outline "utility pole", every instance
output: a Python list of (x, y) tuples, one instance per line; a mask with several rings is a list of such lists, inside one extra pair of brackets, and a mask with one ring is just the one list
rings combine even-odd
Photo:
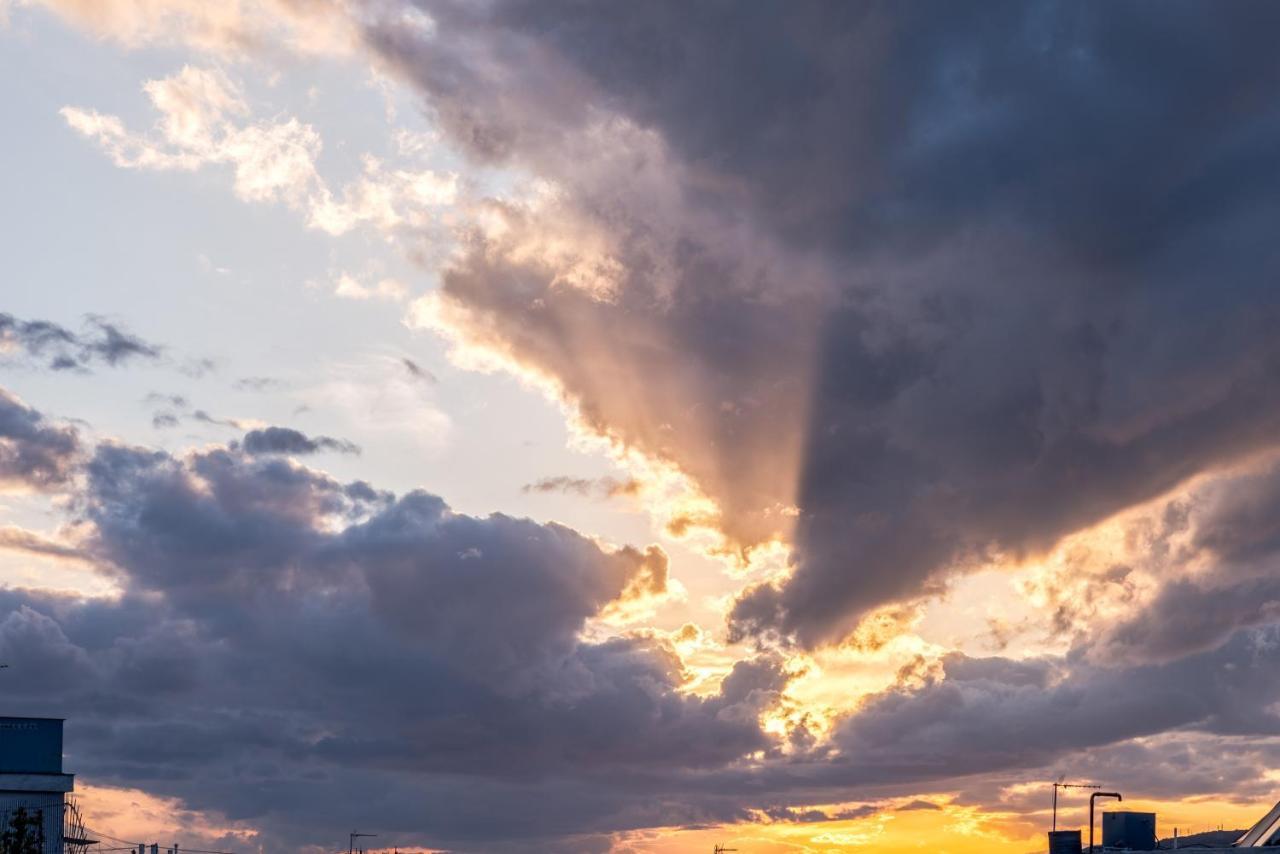
[(349, 836), (349, 854), (354, 854), (354, 841), (356, 838), (371, 837), (376, 837), (378, 834), (366, 833), (361, 833), (353, 830)]
[(1056, 815), (1058, 795), (1058, 789), (1064, 788), (1100, 789), (1101, 785), (1089, 784), (1077, 784), (1058, 782), (1052, 783), (1053, 789), (1053, 817), (1052, 830), (1056, 831)]

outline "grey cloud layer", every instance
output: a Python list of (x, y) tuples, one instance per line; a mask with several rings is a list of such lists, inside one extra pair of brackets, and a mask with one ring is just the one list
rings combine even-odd
[(78, 436), (73, 428), (52, 423), (4, 389), (0, 389), (0, 487), (13, 486), (47, 489), (58, 486), (68, 479), (80, 451)]
[[(967, 787), (990, 804), (979, 781), (1067, 766), (1115, 775), (1114, 750), (1148, 751), (1141, 739), (1173, 739), (1160, 764), (1205, 757), (1211, 737), (1243, 745), (1230, 764), (1221, 758), (1159, 793), (1202, 794), (1222, 785), (1215, 771), (1253, 775), (1280, 754), (1278, 635), (1270, 612), (1233, 611), (1190, 644), (1119, 627), (1061, 657), (1020, 661), (949, 656), (938, 673), (904, 679), (841, 720), (830, 743), (792, 738), (799, 752), (784, 754), (758, 723), (789, 680), (779, 661), (766, 657), (738, 662), (714, 697), (680, 695), (681, 664), (669, 646), (648, 636), (581, 641), (583, 624), (613, 600), (663, 590), (667, 559), (659, 549), (607, 551), (568, 528), (496, 515), (480, 519), (451, 512), (441, 499), (421, 491), (397, 497), (362, 482), (341, 483), (278, 455), (255, 456), (236, 445), (177, 456), (105, 443), (86, 460), (71, 496), (78, 527), (75, 548), (5, 530), (4, 547), (95, 562), (124, 588), (120, 600), (86, 600), (40, 591), (0, 590), (0, 657), (21, 664), (6, 675), (6, 702), (17, 713), (62, 709), (72, 717), (69, 746), (77, 773), (173, 796), (260, 827), (269, 852), (320, 842), (336, 816), (466, 851), (517, 850), (532, 837), (552, 846), (597, 845), (616, 829), (740, 820), (821, 821), (807, 805)], [(1168, 527), (1214, 561), (1199, 581), (1242, 599), (1273, 573), (1266, 531), (1252, 522), (1276, 490), (1277, 470), (1263, 468), (1197, 489)], [(34, 428), (11, 440), (25, 457), (47, 440)], [(1180, 582), (1173, 580), (1150, 608), (1155, 624)], [(44, 424), (43, 416), (16, 403), (25, 423)], [(1135, 660), (1097, 656), (1124, 647)]]
[[(72, 717), (68, 746), (74, 770), (97, 781), (138, 786), (260, 826), (268, 851), (325, 843), (336, 816), (458, 848), (490, 851), (507, 839), (570, 835), (652, 824), (671, 814), (689, 821), (741, 817), (733, 802), (636, 805), (625, 776), (679, 778), (774, 746), (757, 721), (788, 679), (773, 659), (739, 662), (717, 696), (701, 699), (676, 692), (684, 679), (679, 659), (662, 640), (629, 636), (588, 643), (578, 637), (586, 622), (611, 601), (664, 590), (668, 559), (658, 548), (606, 550), (568, 528), (496, 515), (481, 519), (453, 513), (441, 499), (420, 491), (396, 497), (359, 482), (343, 484), (282, 457), (215, 447), (181, 458), (145, 449), (104, 443), (94, 451), (72, 496), (79, 528), (78, 548), (57, 553), (94, 561), (124, 588), (118, 602), (20, 590), (0, 590), (0, 656), (15, 665), (6, 675), (6, 703), (15, 713), (62, 710)], [(52, 554), (42, 543), (9, 531), (4, 545)]]
[[(422, 90), (452, 137), (478, 157), (519, 165), (551, 178), (568, 192), (564, 211), (608, 236), (615, 289), (606, 295), (564, 285), (566, 271), (534, 253), (505, 253), (500, 239), (477, 235), (471, 253), (445, 276), (444, 297), (464, 312), (467, 334), (556, 376), (599, 428), (682, 465), (722, 504), (725, 530), (749, 544), (781, 529), (776, 506), (798, 505), (796, 572), (789, 584), (750, 591), (733, 613), (738, 632), (784, 631), (812, 643), (838, 636), (868, 607), (916, 595), (954, 565), (990, 546), (1030, 551), (1208, 469), (1273, 443), (1279, 420), (1275, 223), (1280, 67), (1270, 43), (1278, 10), (1255, 2), (1211, 10), (1199, 5), (1032, 3), (943, 11), (924, 3), (706, 4), (643, 3), (624, 7), (509, 1), (478, 9), (431, 3), (438, 37), (373, 26), (368, 40)], [(515, 230), (536, 237), (550, 225), (512, 211)]]

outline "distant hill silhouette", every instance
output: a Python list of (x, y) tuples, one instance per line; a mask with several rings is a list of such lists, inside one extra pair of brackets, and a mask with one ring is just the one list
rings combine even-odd
[[(1245, 829), (1233, 830), (1208, 831), (1196, 834), (1178, 837), (1178, 850), (1193, 849), (1197, 847), (1220, 848), (1229, 847), (1244, 834)], [(1159, 849), (1173, 849), (1173, 839), (1171, 837), (1159, 840)]]

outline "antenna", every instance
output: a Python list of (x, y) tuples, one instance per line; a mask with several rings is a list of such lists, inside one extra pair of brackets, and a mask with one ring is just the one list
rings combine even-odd
[(1052, 830), (1056, 831), (1056, 815), (1058, 795), (1058, 789), (1064, 788), (1100, 789), (1101, 785), (1091, 784), (1082, 784), (1059, 782), (1052, 782), (1053, 790), (1053, 821)]
[(727, 852), (736, 852), (738, 849), (727, 848), (722, 845), (716, 844), (713, 850), (713, 854), (727, 854)]
[(74, 799), (68, 798), (64, 803), (64, 818), (63, 841), (66, 851), (72, 854), (85, 854), (90, 846), (98, 844), (98, 840), (89, 838), (82, 814), (77, 803)]
[(349, 854), (354, 854), (354, 841), (356, 838), (371, 837), (376, 837), (378, 834), (366, 833), (361, 833), (353, 830), (349, 835)]

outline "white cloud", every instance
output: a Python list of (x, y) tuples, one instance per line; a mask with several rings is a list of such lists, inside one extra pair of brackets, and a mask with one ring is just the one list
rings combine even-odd
[(334, 235), (340, 235), (360, 225), (368, 224), (384, 230), (405, 226), (416, 228), (428, 226), (436, 219), (439, 209), (452, 205), (458, 199), (458, 179), (456, 175), (425, 170), (386, 169), (380, 160), (371, 156), (365, 156), (363, 176), (343, 187), (340, 199), (336, 199), (326, 189), (310, 208), (309, 225)]
[(367, 300), (375, 298), (393, 302), (401, 302), (408, 298), (408, 289), (405, 284), (393, 278), (383, 278), (370, 285), (366, 285), (349, 273), (343, 272), (336, 280), (334, 290), (336, 296), (352, 299)]
[(286, 201), (296, 206), (315, 193), (319, 179), (313, 163), (321, 148), (321, 139), (312, 127), (292, 118), (282, 122), (237, 125), (235, 119), (247, 116), (249, 108), (239, 87), (220, 72), (186, 66), (176, 76), (147, 82), (143, 88), (159, 115), (153, 135), (130, 132), (118, 117), (65, 106), (60, 112), (72, 128), (97, 142), (118, 167), (157, 170), (194, 170), (212, 163), (232, 166), (236, 195), (247, 201)]
[[(288, 52), (309, 55), (346, 55), (359, 43), (358, 24), (346, 0), (309, 0), (303, 4), (292, 0), (17, 0), (16, 7), (43, 7), (96, 36), (134, 48), (152, 44), (183, 45), (205, 52), (228, 56), (264, 53), (281, 47)], [(0, 20), (6, 7), (0, 3)]]
[(315, 128), (292, 117), (271, 121), (254, 121), (242, 88), (220, 71), (185, 66), (176, 76), (147, 82), (143, 88), (159, 117), (151, 133), (132, 132), (118, 117), (68, 105), (60, 113), (73, 129), (97, 143), (117, 167), (138, 169), (191, 171), (211, 165), (230, 166), (234, 175), (234, 190), (239, 198), (252, 202), (282, 202), (305, 214), (309, 226), (337, 236), (364, 225), (389, 232), (403, 227), (422, 231), (438, 220), (442, 210), (458, 202), (459, 184), (457, 175), (425, 169), (410, 170), (387, 167), (376, 157), (364, 156), (362, 175), (335, 192), (317, 171), (316, 162), (324, 144)]

